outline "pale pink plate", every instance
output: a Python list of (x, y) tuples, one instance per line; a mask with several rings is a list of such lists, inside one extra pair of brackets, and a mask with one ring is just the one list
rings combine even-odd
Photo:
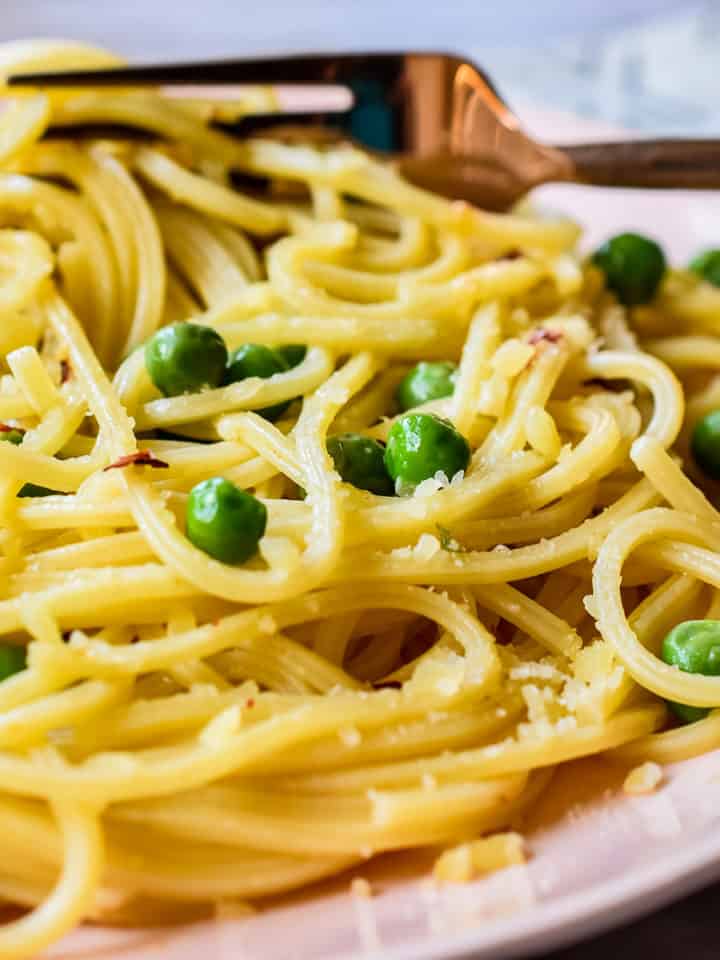
[[(176, 928), (132, 931), (89, 928), (78, 931), (47, 954), (57, 960), (302, 960), (491, 960), (543, 951), (629, 920), (720, 876), (720, 751), (668, 769), (664, 785), (655, 794), (630, 798), (617, 789), (619, 783), (594, 763), (575, 764), (561, 773), (537, 818), (542, 822), (530, 835), (531, 860), (525, 867), (515, 867), (468, 886), (433, 888), (406, 862), (388, 861), (358, 872), (372, 880), (376, 893), (371, 900), (350, 894), (348, 877), (249, 917)], [(538, 193), (543, 205), (572, 214), (585, 228), (588, 248), (619, 229), (638, 228), (660, 239), (673, 262), (684, 262), (691, 253), (704, 246), (720, 246), (720, 194), (664, 194), (548, 186)], [(521, 112), (528, 128), (551, 141), (603, 138), (616, 131), (567, 116), (534, 109)]]

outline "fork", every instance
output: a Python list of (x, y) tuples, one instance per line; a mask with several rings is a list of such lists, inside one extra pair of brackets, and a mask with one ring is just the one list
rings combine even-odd
[[(7, 83), (14, 88), (58, 88), (81, 89), (89, 87), (155, 88), (163, 95), (183, 99), (225, 102), (247, 85), (281, 86), (285, 92), (301, 84), (301, 96), (293, 97), (286, 112), (244, 116), (233, 129), (244, 135), (298, 132), (303, 136), (327, 139), (328, 133), (391, 157), (410, 182), (450, 197), (467, 200), (489, 209), (506, 209), (533, 187), (546, 182), (571, 182), (606, 186), (707, 189), (720, 187), (720, 139), (647, 139), (562, 146), (543, 145), (526, 134), (486, 73), (471, 61), (452, 54), (407, 52), (336, 55), (297, 55), (288, 57), (23, 74), (8, 77)], [(345, 97), (327, 96), (338, 87)]]

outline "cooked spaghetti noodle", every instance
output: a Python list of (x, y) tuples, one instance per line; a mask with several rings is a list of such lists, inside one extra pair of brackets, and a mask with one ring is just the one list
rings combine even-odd
[[(663, 697), (699, 707), (720, 705), (720, 678), (682, 673), (657, 657), (659, 640), (679, 620), (712, 616), (720, 603), (720, 515), (677, 458), (688, 464), (686, 424), (720, 404), (720, 292), (684, 273), (670, 273), (653, 305), (625, 311), (574, 252), (578, 230), (567, 221), (487, 213), (422, 192), (354, 148), (235, 140), (209, 125), (202, 103), (184, 107), (137, 91), (38, 94), (16, 98), (0, 117), (0, 422), (23, 442), (0, 444), (0, 631), (4, 644), (27, 647), (27, 666), (0, 683), (0, 898), (24, 911), (0, 929), (0, 958), (30, 956), (84, 919), (141, 923), (154, 909), (179, 918), (228, 898), (255, 898), (307, 884), (390, 849), (454, 844), (512, 826), (564, 760), (611, 750), (629, 762), (678, 759), (720, 745), (720, 715), (671, 731)], [(326, 449), (326, 438), (349, 430), (384, 442), (396, 417), (394, 392), (412, 364), (425, 359), (458, 363), (454, 392), (421, 408), (449, 419), (473, 451), (467, 470), (428, 478), (409, 496), (380, 496), (342, 482)], [(308, 345), (302, 362), (274, 375), (165, 398), (152, 384), (141, 347), (162, 326), (189, 319), (216, 330), (227, 344)], [(255, 558), (234, 567), (214, 559), (187, 538), (183, 522), (190, 489), (210, 477), (223, 477), (265, 504), (268, 524)], [(0, 49), (0, 71), (113, 63), (111, 56), (88, 48), (44, 43)], [(151, 134), (142, 142), (73, 139), (73, 124), (120, 123)], [(235, 174), (263, 178), (263, 191), (242, 192)], [(290, 403), (275, 423), (252, 411)], [(28, 482), (55, 491), (40, 497), (17, 496)], [(66, 128), (64, 139), (41, 139), (50, 125)], [(258, 90), (248, 108), (272, 101)]]

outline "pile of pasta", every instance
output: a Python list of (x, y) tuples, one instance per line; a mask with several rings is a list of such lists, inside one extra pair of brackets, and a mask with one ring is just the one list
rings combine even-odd
[[(720, 714), (673, 729), (665, 699), (708, 708), (720, 703), (720, 678), (682, 673), (657, 656), (662, 636), (682, 619), (720, 615), (720, 517), (688, 458), (687, 426), (720, 403), (720, 291), (684, 272), (669, 271), (653, 304), (627, 310), (604, 289), (600, 272), (577, 256), (577, 226), (530, 213), (493, 214), (428, 194), (350, 145), (323, 147), (233, 138), (212, 125), (205, 104), (179, 104), (137, 91), (68, 91), (16, 96), (0, 117), (0, 423), (24, 432), (20, 444), (0, 443), (0, 641), (27, 647), (27, 666), (0, 684), (0, 899), (21, 908), (0, 930), (0, 958), (30, 956), (83, 920), (144, 923), (149, 916), (181, 919), (221, 902), (259, 898), (336, 874), (382, 851), (454, 843), (517, 825), (565, 760), (605, 752), (626, 762), (679, 760), (720, 744)], [(351, 431), (384, 441), (394, 420), (397, 384), (420, 359), (457, 362), (455, 392), (423, 407), (452, 421), (473, 449), (469, 469), (451, 478), (438, 474), (408, 496), (380, 497), (341, 481), (326, 450), (327, 436)], [(147, 374), (142, 346), (161, 326), (189, 319), (216, 329), (227, 343), (307, 344), (305, 359), (288, 371), (186, 395), (162, 397)], [(183, 531), (188, 492), (199, 480), (224, 476), (265, 503), (269, 522), (255, 559), (227, 566), (194, 547)], [(0, 48), (0, 72), (113, 64), (111, 55), (81, 46), (35, 42)], [(144, 131), (145, 138), (79, 139), (73, 126), (117, 123)], [(286, 401), (293, 402), (275, 424), (252, 411)], [(247, 110), (271, 108), (271, 92), (249, 93)], [(57, 491), (45, 497), (18, 497), (25, 482)]]

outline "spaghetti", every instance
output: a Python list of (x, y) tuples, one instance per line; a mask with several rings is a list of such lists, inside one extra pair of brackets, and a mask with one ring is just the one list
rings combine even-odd
[[(31, 956), (84, 919), (140, 923), (158, 908), (177, 919), (226, 899), (259, 897), (311, 883), (390, 849), (459, 843), (513, 826), (562, 761), (607, 751), (629, 763), (677, 760), (720, 744), (718, 715), (671, 731), (663, 698), (702, 708), (720, 705), (720, 678), (680, 672), (657, 656), (662, 635), (681, 620), (714, 616), (720, 598), (720, 519), (704, 479), (686, 473), (689, 420), (717, 407), (720, 292), (685, 273), (670, 273), (652, 305), (624, 309), (574, 252), (578, 230), (568, 221), (488, 213), (426, 194), (354, 148), (235, 140), (208, 125), (202, 105), (182, 106), (136, 91), (37, 94), (15, 99), (0, 117), (0, 421), (17, 442), (0, 442), (0, 633), (6, 650), (26, 649), (27, 665), (0, 683), (0, 897), (25, 911), (0, 929), (0, 958)], [(470, 444), (470, 463), (450, 477), (438, 470), (402, 496), (379, 495), (341, 481), (326, 440), (347, 432), (384, 444), (398, 420), (394, 397), (415, 363), (435, 360), (458, 364), (450, 392), (419, 404), (419, 412), (443, 417)], [(293, 367), (191, 392), (161, 396), (140, 348), (164, 326), (189, 320), (215, 331), (231, 351), (244, 344), (308, 346)], [(188, 498), (197, 484), (217, 476), (262, 502), (268, 520), (256, 554), (244, 564), (225, 564), (191, 542), (184, 529)], [(1, 71), (114, 63), (103, 51), (37, 42), (0, 49)], [(72, 126), (90, 122), (119, 123), (148, 132), (146, 140), (76, 140)], [(233, 187), (237, 172), (264, 180), (262, 192)], [(49, 125), (66, 128), (64, 139), (42, 140)], [(258, 411), (283, 408), (274, 422)]]

